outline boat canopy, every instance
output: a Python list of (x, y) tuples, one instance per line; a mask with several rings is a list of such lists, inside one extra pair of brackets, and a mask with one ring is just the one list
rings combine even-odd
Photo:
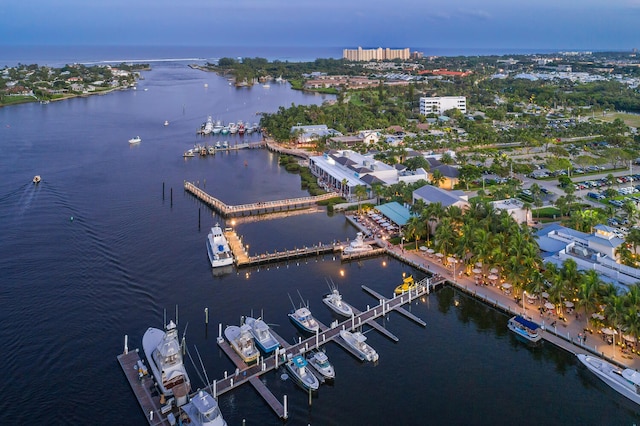
[(623, 370), (622, 375), (623, 377), (637, 386), (640, 386), (640, 373), (634, 370), (630, 369), (627, 369)]
[(304, 357), (303, 357), (299, 355), (292, 358), (292, 360), (293, 364), (298, 368), (302, 368), (306, 366), (307, 364), (307, 362)]
[(515, 316), (515, 321), (519, 323), (525, 327), (532, 330), (535, 330), (539, 328), (539, 325), (536, 323), (528, 320), (520, 316)]

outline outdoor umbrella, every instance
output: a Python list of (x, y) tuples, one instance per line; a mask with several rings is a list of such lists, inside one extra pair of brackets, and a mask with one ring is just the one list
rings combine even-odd
[(552, 303), (548, 302), (547, 301), (544, 305), (545, 308), (550, 310), (555, 308), (555, 305)]

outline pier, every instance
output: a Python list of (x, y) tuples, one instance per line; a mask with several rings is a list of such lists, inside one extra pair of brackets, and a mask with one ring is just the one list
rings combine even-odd
[(238, 205), (228, 205), (207, 193), (193, 184), (185, 181), (184, 186), (185, 190), (212, 208), (217, 212), (224, 217), (232, 217), (248, 215), (255, 215), (292, 210), (303, 209), (313, 206), (318, 202), (341, 196), (335, 193), (328, 193), (316, 196), (312, 196), (289, 199), (253, 203)]
[[(397, 342), (398, 338), (375, 321), (394, 311), (401, 313), (405, 311), (402, 306), (429, 293), (433, 285), (429, 278), (425, 278), (417, 284), (415, 289), (401, 295), (396, 295), (392, 298), (386, 298), (369, 289), (365, 291), (378, 296), (379, 303), (363, 311), (354, 310), (353, 316), (340, 322), (336, 320), (329, 326), (320, 323), (320, 329), (312, 336), (305, 339), (300, 338), (296, 344), (289, 344), (272, 330), (273, 335), (281, 342), (282, 347), (273, 354), (267, 357), (260, 356), (256, 362), (250, 365), (245, 364), (222, 336), (222, 324), (219, 325), (218, 345), (234, 364), (236, 368), (232, 374), (224, 373), (224, 377), (213, 382), (206, 390), (215, 398), (246, 383), (250, 383), (278, 417), (284, 419), (288, 418), (286, 394), (281, 403), (260, 379), (262, 375), (277, 369), (287, 361), (288, 357), (306, 353), (310, 351), (319, 349), (325, 344), (333, 341), (359, 359), (363, 360), (360, 355), (349, 347), (340, 336), (340, 330), (353, 331), (367, 325), (380, 332), (392, 341)], [(170, 425), (169, 416), (176, 416), (172, 413), (171, 400), (163, 406), (154, 385), (153, 377), (140, 378), (137, 366), (140, 359), (137, 352), (127, 352), (125, 346), (125, 353), (118, 356), (119, 362), (150, 425)], [(421, 325), (425, 324), (422, 320), (410, 314), (409, 318)]]

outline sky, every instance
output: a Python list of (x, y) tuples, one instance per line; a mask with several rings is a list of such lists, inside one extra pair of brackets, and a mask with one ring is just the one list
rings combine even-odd
[(425, 47), (449, 48), (595, 50), (628, 50), (640, 47), (640, 0), (449, 0), (445, 1), (421, 0), (366, 1), (362, 0), (95, 0), (0, 0), (0, 45), (134, 45), (245, 46), (292, 46), (356, 48), (360, 46), (367, 48), (385, 47), (418, 49)]

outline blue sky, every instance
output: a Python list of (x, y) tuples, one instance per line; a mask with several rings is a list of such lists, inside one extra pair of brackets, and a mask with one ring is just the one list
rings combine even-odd
[(0, 0), (0, 45), (39, 44), (190, 45), (231, 46), (260, 46), (395, 47), (490, 48), (603, 50), (640, 48), (640, 0), (450, 0), (437, 2), (421, 0), (368, 1), (358, 0), (129, 0)]

